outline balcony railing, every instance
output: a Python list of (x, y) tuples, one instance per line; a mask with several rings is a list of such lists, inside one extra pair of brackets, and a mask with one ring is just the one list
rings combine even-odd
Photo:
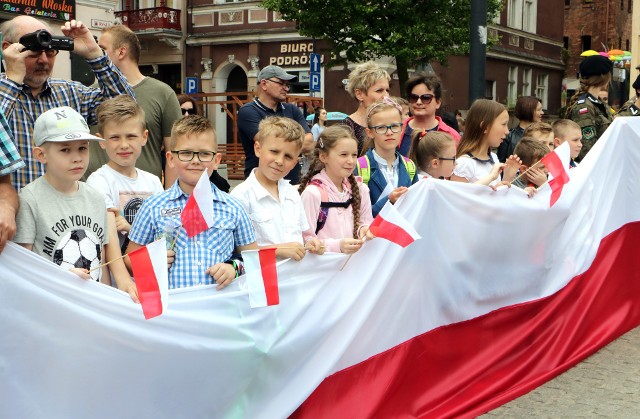
[(180, 10), (163, 7), (156, 8), (118, 11), (114, 13), (116, 18), (120, 18), (123, 24), (127, 26), (135, 32), (153, 30), (169, 30), (181, 32), (180, 17)]

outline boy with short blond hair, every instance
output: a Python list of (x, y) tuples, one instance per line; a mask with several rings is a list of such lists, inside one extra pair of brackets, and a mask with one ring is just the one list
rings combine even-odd
[(547, 146), (550, 152), (554, 149), (554, 134), (552, 126), (550, 124), (543, 122), (533, 122), (524, 132), (523, 137), (525, 136), (532, 137), (538, 140)]
[(131, 96), (121, 95), (103, 102), (97, 109), (98, 131), (97, 136), (105, 139), (98, 144), (105, 151), (110, 161), (89, 176), (87, 183), (103, 194), (107, 210), (114, 212), (116, 219), (116, 227), (119, 234), (119, 240), (122, 252), (126, 250), (128, 243), (127, 236), (137, 212), (145, 199), (154, 194), (164, 190), (157, 176), (143, 170), (136, 168), (136, 163), (147, 141), (147, 131), (145, 127), (145, 113)]
[[(303, 205), (299, 193), (284, 177), (294, 168), (298, 161), (298, 157), (302, 148), (305, 132), (296, 121), (283, 117), (269, 117), (260, 122), (257, 140), (254, 144), (255, 153), (259, 160), (258, 167), (253, 169), (248, 178), (242, 183), (232, 190), (231, 195), (240, 201), (251, 218), (256, 234), (258, 246), (277, 246), (276, 255), (281, 258), (302, 259), (306, 252), (303, 242), (302, 232), (309, 228)], [(314, 240), (309, 246), (312, 251), (316, 252), (321, 249), (319, 241)]]
[(556, 121), (553, 123), (554, 137), (554, 146), (557, 147), (566, 141), (568, 141), (571, 149), (571, 155), (570, 168), (578, 167), (574, 160), (578, 157), (582, 148), (582, 131), (580, 126), (574, 121), (567, 119), (561, 119)]
[(547, 145), (532, 137), (525, 136), (517, 143), (514, 153), (519, 157), (522, 162), (518, 171), (525, 176), (516, 179), (512, 184), (523, 189), (530, 187), (538, 188), (547, 181), (547, 172), (545, 168), (539, 165), (533, 168), (542, 158), (550, 152)]
[[(243, 271), (239, 261), (232, 258), (232, 254), (245, 250), (257, 248), (252, 224), (242, 204), (210, 183), (213, 196), (213, 226), (194, 237), (188, 237), (184, 228), (179, 228), (176, 234), (174, 251), (168, 251), (168, 258), (172, 263), (169, 272), (169, 288), (177, 288), (216, 283), (219, 290), (230, 284)], [(210, 173), (217, 168), (221, 157), (217, 152), (215, 133), (210, 123), (205, 117), (190, 114), (174, 123), (167, 153), (167, 164), (176, 170), (177, 180), (170, 188), (145, 200), (138, 212), (130, 231), (128, 253), (154, 241), (168, 229), (181, 225), (181, 214), (188, 199), (205, 170)]]
[(13, 240), (24, 247), (75, 273), (80, 277), (109, 284), (107, 267), (98, 268), (102, 263), (104, 253), (109, 261), (113, 261), (110, 267), (120, 289), (127, 291), (135, 301), (138, 295), (123, 263), (107, 247), (112, 236), (106, 208), (98, 204), (104, 199), (100, 193), (79, 180), (85, 173), (89, 160), (89, 141), (103, 141), (98, 137), (91, 135), (87, 123), (79, 113), (70, 107), (59, 107), (42, 113), (35, 122), (33, 135), (34, 143), (33, 154), (39, 162), (45, 165), (45, 173), (20, 191), (20, 207), (17, 217), (17, 233)]

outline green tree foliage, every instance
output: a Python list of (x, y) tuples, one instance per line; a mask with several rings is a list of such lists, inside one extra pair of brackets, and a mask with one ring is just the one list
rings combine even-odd
[[(469, 29), (470, 21), (471, 0), (263, 0), (263, 7), (281, 13), (284, 19), (296, 22), (298, 30), (301, 35), (329, 41), (331, 46), (332, 62), (348, 61), (359, 62), (383, 56), (395, 57), (401, 84), (407, 79), (407, 66), (416, 63), (426, 63), (433, 61), (445, 63), (448, 55), (468, 54), (470, 39)], [(496, 15), (501, 7), (501, 0), (486, 0), (488, 4), (489, 19)]]

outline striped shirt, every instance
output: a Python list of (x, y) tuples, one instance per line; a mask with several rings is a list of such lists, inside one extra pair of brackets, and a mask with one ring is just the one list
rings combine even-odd
[(174, 247), (175, 259), (169, 271), (169, 289), (187, 287), (203, 284), (211, 284), (215, 281), (206, 271), (209, 267), (230, 259), (235, 247), (248, 245), (256, 241), (251, 221), (240, 202), (210, 184), (214, 197), (213, 206), (214, 222), (211, 228), (189, 239), (181, 224), (180, 215), (188, 199), (176, 181), (170, 189), (147, 198), (137, 213), (129, 234), (129, 240), (143, 246), (161, 237), (165, 237), (169, 245), (177, 234)]
[(98, 82), (99, 88), (84, 86), (82, 83), (58, 79), (48, 79), (42, 92), (34, 98), (28, 85), (20, 85), (7, 78), (4, 73), (0, 75), (0, 109), (4, 112), (14, 137), (15, 144), (26, 165), (23, 169), (16, 172), (12, 178), (14, 185), (18, 191), (44, 173), (44, 166), (35, 160), (32, 153), (33, 144), (32, 135), (35, 121), (39, 115), (50, 109), (62, 106), (70, 106), (79, 112), (91, 126), (96, 124), (95, 109), (105, 98), (110, 98), (122, 94), (134, 95), (126, 79), (122, 74), (111, 62), (107, 56), (103, 56), (87, 61), (94, 72)]
[(0, 111), (0, 176), (5, 176), (25, 166), (17, 150), (10, 134), (10, 129), (3, 113)]

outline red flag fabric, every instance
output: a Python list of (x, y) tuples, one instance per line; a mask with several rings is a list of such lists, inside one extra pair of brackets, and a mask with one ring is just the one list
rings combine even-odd
[(131, 261), (131, 266), (145, 320), (158, 316), (163, 313), (167, 306), (168, 294), (168, 270), (166, 248), (166, 240), (162, 237), (161, 239), (133, 251), (128, 254)]
[(548, 182), (552, 192), (550, 202), (550, 206), (554, 205), (560, 197), (564, 184), (568, 183), (570, 179), (568, 173), (570, 162), (570, 148), (568, 142), (567, 141), (541, 159), (541, 160), (553, 178)]
[(195, 187), (186, 204), (181, 214), (181, 220), (188, 237), (192, 237), (210, 228), (213, 224), (213, 196), (207, 170), (205, 170)]
[(276, 266), (276, 248), (268, 248), (264, 249), (247, 251), (242, 252), (245, 268), (251, 307), (263, 307), (279, 304), (279, 299), (278, 278)]
[(382, 209), (369, 228), (373, 235), (393, 242), (403, 247), (405, 247), (421, 237), (414, 228), (395, 208), (391, 203), (387, 203)]

